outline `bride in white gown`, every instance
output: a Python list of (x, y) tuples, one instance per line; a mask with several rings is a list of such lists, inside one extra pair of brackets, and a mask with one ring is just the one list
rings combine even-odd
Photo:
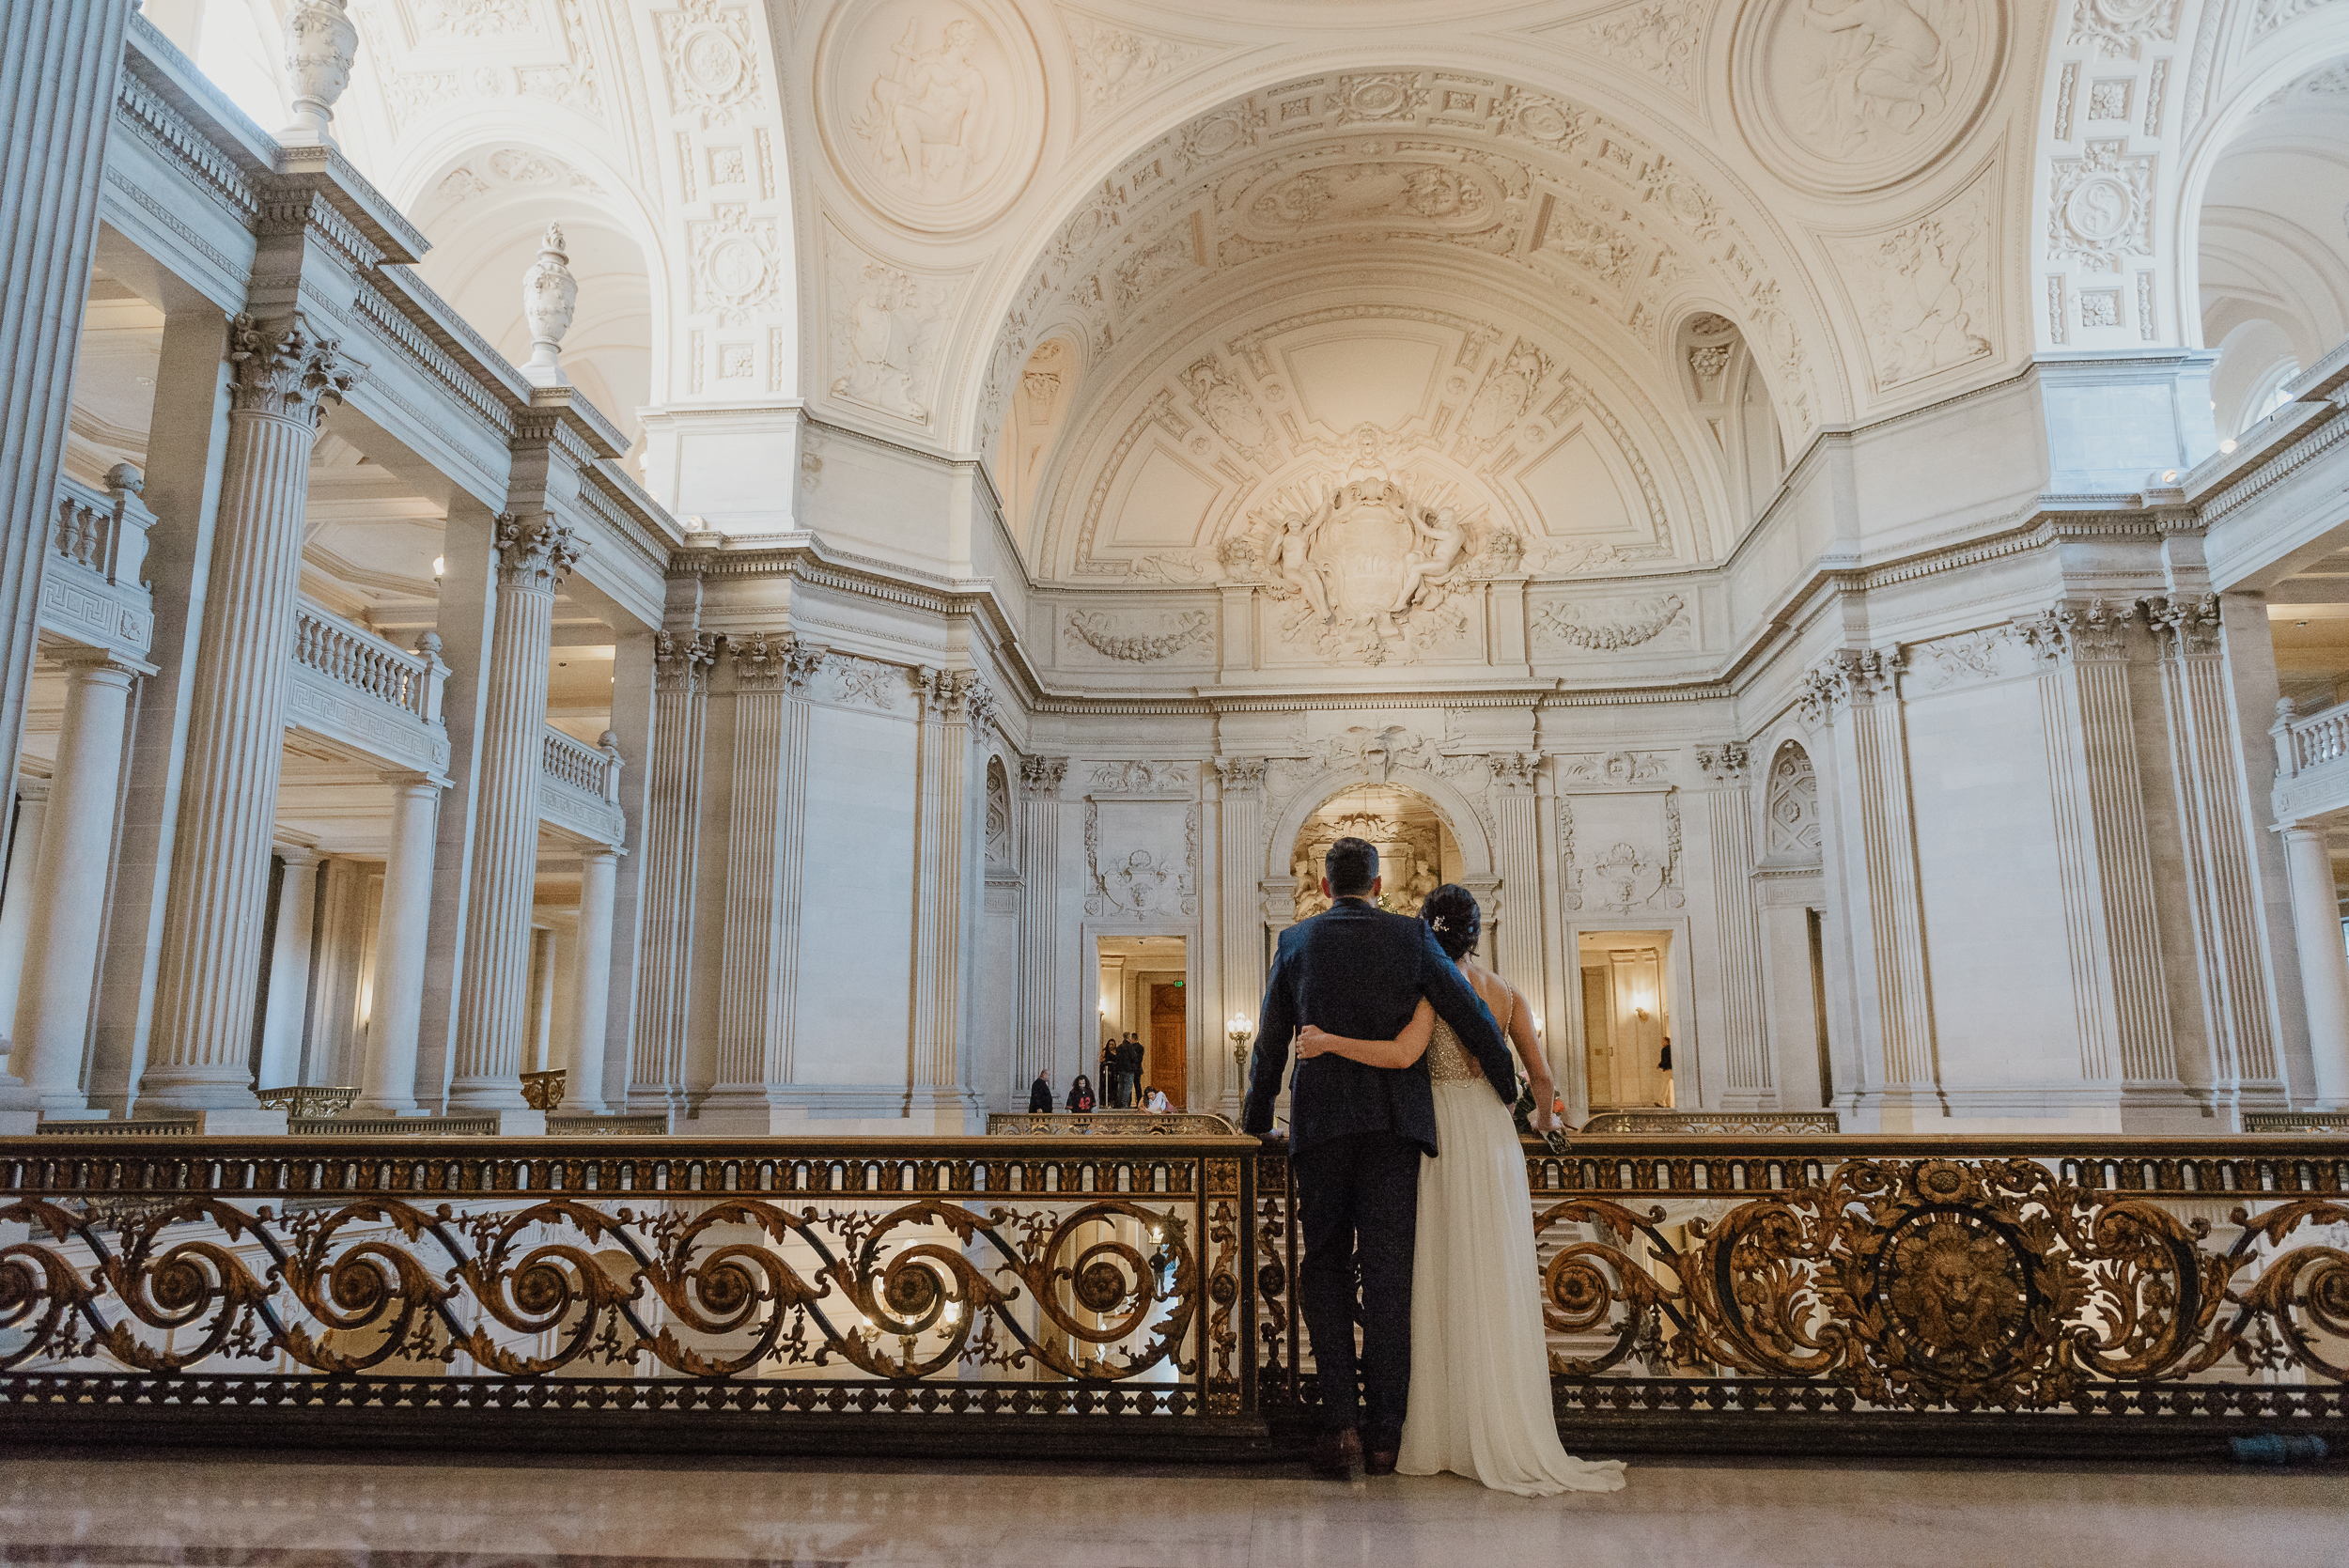
[[(1378, 1067), (1405, 1067), (1427, 1055), (1440, 1157), (1421, 1160), (1411, 1312), (1411, 1370), (1398, 1471), (1418, 1476), (1447, 1470), (1524, 1497), (1620, 1490), (1626, 1483), (1622, 1461), (1583, 1461), (1565, 1453), (1555, 1426), (1524, 1157), (1510, 1108), (1481, 1081), (1481, 1070), (1423, 999), (1408, 1027), (1395, 1041), (1352, 1041), (1306, 1025), (1297, 1039), (1300, 1058), (1331, 1051)], [(1523, 999), (1499, 976), (1466, 959), (1477, 939), (1482, 914), (1467, 890), (1448, 884), (1427, 897), (1420, 915), (1504, 1029), (1528, 1074), (1536, 1106), (1550, 1106), (1554, 1090)]]

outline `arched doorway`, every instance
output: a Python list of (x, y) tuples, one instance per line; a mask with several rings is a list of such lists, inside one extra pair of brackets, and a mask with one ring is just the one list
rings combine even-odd
[(1359, 837), (1370, 842), (1379, 850), (1383, 881), (1380, 906), (1399, 913), (1415, 914), (1426, 893), (1443, 882), (1460, 879), (1465, 867), (1461, 848), (1446, 816), (1427, 796), (1398, 783), (1354, 784), (1325, 800), (1307, 815), (1295, 834), (1288, 862), (1292, 882), (1293, 919), (1305, 919), (1329, 908), (1319, 890), (1323, 860), (1330, 845), (1342, 837)]

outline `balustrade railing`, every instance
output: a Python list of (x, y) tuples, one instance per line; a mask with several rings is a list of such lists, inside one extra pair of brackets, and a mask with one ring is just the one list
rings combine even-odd
[(119, 464), (108, 474), (109, 489), (101, 491), (64, 474), (59, 474), (56, 523), (51, 541), (55, 555), (96, 575), (104, 582), (144, 591), (142, 574), (153, 517), (141, 499), (145, 480), (134, 465)]
[[(264, 1405), (274, 1431), (443, 1444), (556, 1432), (565, 1444), (1019, 1452), (1257, 1452), (1311, 1425), (1319, 1392), (1294, 1297), (1301, 1248), (1285, 1157), (1237, 1137), (763, 1140), (284, 1140), (0, 1141), (0, 1419), (25, 1436), (242, 1433)], [(2155, 1453), (2209, 1449), (2251, 1431), (2349, 1431), (2349, 1145), (2321, 1136), (2176, 1140), (1622, 1136), (1526, 1150), (1540, 1301), (1549, 1334), (1552, 1407), (1583, 1452), (1680, 1448)]]
[(600, 800), (616, 803), (620, 798), (619, 784), (620, 760), (614, 740), (608, 733), (602, 746), (592, 746), (549, 725), (544, 734), (542, 768), (546, 777)]
[(403, 652), (375, 633), (306, 600), (297, 603), (294, 662), (333, 683), (381, 702), (428, 725), (439, 724), (443, 683), (447, 673), (438, 657), (438, 639), (429, 633), (416, 653)]

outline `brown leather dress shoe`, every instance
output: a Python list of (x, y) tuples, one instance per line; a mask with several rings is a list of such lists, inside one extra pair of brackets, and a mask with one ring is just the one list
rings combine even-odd
[(1399, 1458), (1399, 1450), (1368, 1451), (1363, 1457), (1363, 1469), (1366, 1476), (1387, 1476), (1395, 1474)]
[(1316, 1476), (1326, 1479), (1344, 1481), (1349, 1479), (1353, 1464), (1360, 1460), (1361, 1451), (1359, 1434), (1352, 1429), (1324, 1431), (1317, 1436), (1309, 1453), (1309, 1467)]

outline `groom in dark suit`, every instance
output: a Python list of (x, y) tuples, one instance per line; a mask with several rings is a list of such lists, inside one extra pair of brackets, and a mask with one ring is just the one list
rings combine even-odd
[[(1368, 1474), (1392, 1473), (1399, 1449), (1410, 1374), (1410, 1310), (1420, 1157), (1438, 1155), (1431, 1084), (1423, 1058), (1407, 1069), (1381, 1070), (1328, 1052), (1299, 1063), (1294, 1079), (1288, 1143), (1305, 1251), (1298, 1292), (1318, 1369), (1324, 1421), (1312, 1458), (1316, 1472), (1343, 1479), (1356, 1428)], [(1395, 1038), (1425, 996), (1504, 1096), (1514, 1088), (1514, 1062), (1491, 1015), (1421, 922), (1375, 908), (1381, 882), (1376, 846), (1349, 836), (1328, 850), (1322, 889), (1331, 908), (1283, 932), (1269, 977), (1243, 1118), (1244, 1131), (1268, 1136), (1295, 1032), (1308, 1022), (1337, 1035), (1372, 1040)], [(1354, 1331), (1358, 1258), (1361, 1282), (1361, 1397), (1358, 1404)]]

